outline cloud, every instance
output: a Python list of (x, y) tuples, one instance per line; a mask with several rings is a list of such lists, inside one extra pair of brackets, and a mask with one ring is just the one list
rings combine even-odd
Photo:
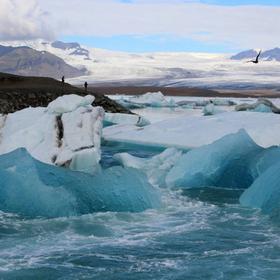
[(38, 38), (50, 38), (54, 35), (51, 29), (49, 29), (48, 14), (40, 9), (37, 0), (0, 0), (0, 40), (24, 40)]
[(54, 32), (58, 37), (71, 36), (82, 36), (86, 37), (95, 36), (160, 36), (168, 38), (172, 36), (184, 40), (189, 39), (204, 43), (228, 45), (232, 48), (246, 48), (250, 47), (261, 48), (268, 48), (278, 45), (280, 35), (279, 22), (280, 6), (251, 5), (235, 6), (214, 5), (205, 2), (219, 2), (210, 0), (99, 0), (0, 0), (0, 39), (27, 39), (43, 37), (51, 37)]
[(56, 26), (58, 34), (62, 36), (71, 36), (75, 35), (84, 36), (148, 35), (169, 35), (193, 39), (203, 42), (227, 44), (238, 48), (249, 47), (258, 47), (265, 48), (278, 45), (280, 36), (279, 21), (280, 7), (276, 6), (263, 6), (259, 5), (243, 6), (231, 6), (213, 5), (202, 3), (198, 1), (175, 0), (171, 1), (161, 0), (136, 0), (132, 1), (116, 0), (59, 0), (38, 0), (44, 9), (49, 11)]

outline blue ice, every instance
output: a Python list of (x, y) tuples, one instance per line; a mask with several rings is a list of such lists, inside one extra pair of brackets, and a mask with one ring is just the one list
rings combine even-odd
[(0, 156), (0, 211), (15, 213), (29, 217), (54, 217), (78, 215), (101, 211), (128, 212), (140, 212), (150, 208), (156, 208), (160, 207), (160, 196), (157, 190), (149, 184), (145, 175), (138, 171), (130, 168), (114, 167), (108, 169), (95, 176), (45, 164), (31, 157), (29, 153), (24, 149), (19, 149), (10, 153)]
[(257, 178), (250, 188), (245, 191), (240, 198), (240, 203), (244, 206), (255, 208), (260, 208), (265, 213), (274, 216), (280, 217), (280, 160), (278, 162), (265, 171), (262, 175)]
[(251, 174), (249, 166), (253, 169), (255, 168), (251, 163), (254, 158), (264, 150), (264, 149), (258, 146), (250, 137), (245, 130), (241, 129), (239, 132), (225, 136), (209, 145), (207, 145), (194, 149), (183, 155), (169, 172), (166, 178), (167, 185), (177, 188), (189, 188), (213, 186), (218, 187), (246, 188), (250, 186), (254, 179), (253, 175)]

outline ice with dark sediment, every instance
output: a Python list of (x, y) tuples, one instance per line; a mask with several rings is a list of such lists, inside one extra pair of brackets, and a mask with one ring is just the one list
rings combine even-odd
[(252, 104), (249, 104), (245, 103), (237, 105), (235, 108), (236, 111), (249, 111), (256, 112), (269, 113), (273, 113), (280, 114), (280, 109), (271, 101), (267, 99), (261, 98), (258, 101)]
[(91, 105), (95, 97), (90, 95), (83, 97), (76, 95), (66, 95), (58, 98), (50, 103), (47, 107), (27, 108), (5, 116), (0, 116), (0, 154), (8, 153), (18, 148), (26, 148), (32, 156), (41, 161), (50, 164), (67, 167), (74, 170), (90, 173), (94, 173), (99, 167), (99, 163), (101, 156), (101, 139), (104, 110), (100, 107), (94, 107)]

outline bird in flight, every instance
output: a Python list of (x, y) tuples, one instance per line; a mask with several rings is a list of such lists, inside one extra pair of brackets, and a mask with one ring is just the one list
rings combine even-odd
[(261, 49), (257, 56), (255, 60), (251, 60), (246, 63), (251, 63), (258, 64), (259, 62), (259, 58), (262, 52), (262, 51)]

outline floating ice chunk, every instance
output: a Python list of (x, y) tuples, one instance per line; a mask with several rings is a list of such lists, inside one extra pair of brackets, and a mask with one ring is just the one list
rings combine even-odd
[(78, 108), (81, 107), (87, 107), (85, 106), (90, 105), (94, 102), (95, 98), (95, 97), (91, 95), (88, 95), (84, 97), (72, 94), (68, 95), (66, 95), (59, 97), (55, 100), (48, 104), (47, 111), (52, 114), (61, 114), (74, 111)]
[(151, 184), (159, 186), (165, 186), (165, 178), (170, 169), (174, 166), (178, 160), (182, 156), (182, 152), (174, 148), (169, 148), (160, 154), (155, 156), (150, 159), (145, 159), (136, 157), (131, 155), (127, 153), (122, 153), (114, 155), (114, 159), (120, 162), (124, 167), (130, 167), (142, 170), (147, 176)]
[(233, 106), (237, 104), (233, 101), (228, 99), (222, 99), (214, 98), (216, 99), (211, 99), (214, 105), (219, 106)]
[(215, 108), (214, 104), (211, 103), (207, 105), (203, 108), (203, 114), (206, 116), (210, 115), (214, 115), (215, 113)]
[(256, 112), (271, 113), (272, 113), (272, 109), (268, 106), (264, 104), (259, 104), (259, 105), (255, 107), (252, 111)]
[(148, 120), (141, 116), (133, 114), (114, 113), (105, 113), (105, 116), (104, 121), (110, 124), (126, 124), (135, 125), (141, 127), (150, 124), (149, 120)]
[(160, 207), (160, 196), (157, 190), (149, 184), (145, 175), (134, 169), (118, 167), (114, 167), (104, 171), (97, 175), (93, 176), (84, 173), (76, 172), (66, 169), (45, 164), (31, 157), (25, 149), (19, 149), (7, 154), (0, 156), (0, 210), (2, 211), (15, 213), (30, 217), (55, 217), (75, 215), (80, 215), (95, 212), (113, 211), (116, 212), (139, 212), (147, 209)]
[(147, 107), (143, 104), (141, 104), (131, 103), (130, 101), (123, 98), (119, 98), (121, 99), (118, 99), (115, 101), (124, 107), (128, 109), (137, 109), (143, 108)]
[(222, 113), (223, 111), (217, 109), (213, 103), (211, 103), (207, 105), (203, 108), (203, 112), (204, 116), (208, 116), (217, 114), (218, 113)]
[(216, 99), (206, 100), (185, 100), (177, 102), (178, 107), (179, 106), (182, 106), (188, 108), (188, 107), (193, 108), (197, 108), (204, 107), (210, 104), (214, 104), (216, 106), (232, 106), (237, 104), (234, 101), (226, 99), (218, 99), (214, 98)]
[(211, 186), (222, 187), (230, 187), (243, 188), (247, 187), (252, 183), (253, 179), (247, 167), (252, 157), (263, 150), (262, 148), (255, 144), (253, 140), (248, 135), (245, 130), (241, 130), (237, 133), (228, 135), (213, 143), (190, 151), (181, 157), (172, 169), (171, 169), (166, 178), (166, 183), (168, 186), (182, 188), (190, 188)]
[(266, 99), (259, 99), (256, 103), (252, 104), (248, 104), (246, 103), (237, 105), (235, 108), (236, 111), (249, 111), (267, 113), (271, 113), (271, 112), (275, 113), (280, 114), (280, 109), (273, 104), (270, 100)]
[(255, 180), (251, 187), (244, 192), (240, 198), (240, 203), (244, 206), (255, 208), (260, 208), (264, 213), (269, 214), (273, 216), (280, 217), (280, 161), (268, 169), (259, 177)]
[(129, 126), (118, 126), (108, 127), (103, 130), (103, 136), (105, 140), (145, 145), (167, 147), (172, 147), (188, 149), (205, 145), (210, 144), (228, 134), (238, 132), (241, 128), (245, 129), (252, 139), (259, 145), (266, 148), (271, 146), (280, 144), (280, 115), (276, 114), (266, 114), (254, 112), (227, 112), (208, 117), (200, 116), (192, 116), (186, 115), (157, 122), (142, 128)]
[(253, 178), (257, 178), (259, 176), (269, 168), (276, 163), (280, 161), (280, 148), (275, 146), (276, 147), (272, 147), (265, 149), (264, 149), (259, 153), (258, 153), (253, 157), (248, 166), (249, 171)]
[[(98, 166), (101, 155), (100, 147), (101, 143), (101, 137), (104, 112), (103, 108), (89, 105), (92, 99), (90, 96), (86, 98), (70, 96), (68, 104), (66, 99), (61, 96), (57, 102), (59, 106), (55, 107), (56, 100), (50, 108), (58, 108), (64, 100), (68, 109), (76, 107), (73, 111), (65, 112), (60, 115), (55, 115), (59, 110), (52, 114), (44, 108), (29, 108), (7, 115), (3, 122), (2, 127), (0, 127), (0, 154), (9, 152), (21, 147), (25, 148), (37, 159), (46, 163), (69, 167), (75, 170), (93, 173)], [(74, 107), (72, 102), (73, 100), (77, 101)]]
[(169, 100), (160, 92), (149, 92), (143, 95), (137, 96), (132, 97), (125, 101), (128, 103), (136, 105), (143, 105), (153, 107), (176, 107), (177, 105), (175, 101), (171, 98)]

